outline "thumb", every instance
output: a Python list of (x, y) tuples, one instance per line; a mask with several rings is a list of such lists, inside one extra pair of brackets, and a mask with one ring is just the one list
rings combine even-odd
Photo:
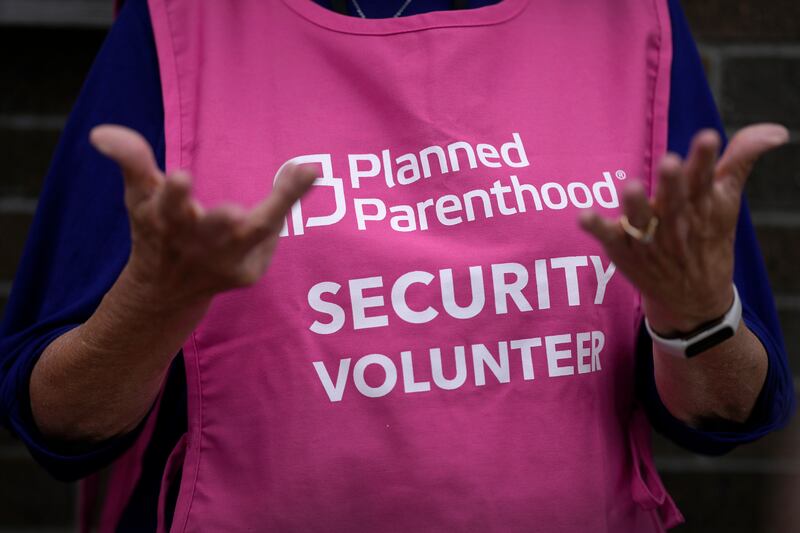
[(164, 181), (164, 177), (156, 162), (152, 149), (144, 137), (137, 132), (129, 128), (116, 125), (101, 125), (92, 129), (90, 133), (90, 142), (98, 151), (116, 162), (121, 168), (125, 180), (126, 194), (135, 205), (150, 195), (155, 188)]
[(289, 164), (284, 166), (275, 181), (273, 189), (266, 199), (254, 208), (249, 216), (250, 224), (257, 239), (262, 238), (274, 231), (279, 231), (283, 224), (285, 218), (292, 207), (312, 186), (318, 174), (314, 166), (306, 164), (301, 165)]
[(741, 191), (757, 159), (766, 152), (784, 144), (789, 141), (789, 132), (783, 125), (770, 123), (762, 123), (746, 127), (736, 133), (731, 140), (716, 166), (715, 177), (722, 180), (729, 180), (732, 186)]

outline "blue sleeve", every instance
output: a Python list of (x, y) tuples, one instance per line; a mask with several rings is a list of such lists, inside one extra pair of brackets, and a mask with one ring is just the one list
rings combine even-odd
[(128, 126), (142, 133), (155, 148), (158, 161), (163, 169), (164, 152), (163, 113), (157, 57), (145, 0), (128, 0), (108, 35), (95, 61), (64, 129), (49, 169), (12, 288), (4, 320), (0, 327), (0, 421), (21, 439), (37, 461), (59, 480), (75, 480), (105, 466), (130, 445), (139, 430), (99, 444), (88, 452), (74, 453), (50, 444), (38, 433), (31, 414), (28, 383), (31, 371), (40, 354), (53, 339), (84, 322), (94, 311), (123, 268), (130, 252), (130, 234), (123, 196), (123, 179), (117, 166), (94, 150), (87, 141), (91, 128), (100, 123), (115, 123)]
[[(736, 233), (734, 280), (743, 303), (743, 321), (760, 340), (768, 353), (768, 369), (765, 383), (749, 420), (742, 424), (725, 423), (711, 430), (696, 430), (673, 417), (659, 398), (653, 374), (652, 343), (645, 330), (641, 330), (637, 351), (637, 375), (638, 395), (644, 404), (654, 428), (681, 446), (700, 453), (718, 455), (728, 452), (740, 444), (753, 441), (787, 424), (795, 408), (795, 397), (792, 378), (787, 361), (786, 351), (765, 267), (750, 219), (747, 203), (743, 197)], [(673, 34), (673, 56), (669, 121), (668, 149), (685, 157), (692, 137), (701, 128), (714, 128), (725, 138), (724, 129), (707, 83), (700, 58), (687, 23), (677, 0), (669, 0)]]

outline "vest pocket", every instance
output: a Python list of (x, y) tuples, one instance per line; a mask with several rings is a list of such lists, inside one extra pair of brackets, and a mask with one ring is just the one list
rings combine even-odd
[[(167, 459), (160, 485), (157, 514), (157, 533), (164, 533), (169, 531), (174, 514), (180, 480), (179, 474), (182, 472), (184, 459), (186, 454), (187, 438), (187, 433), (184, 433), (177, 442)], [(169, 511), (169, 517), (167, 517), (168, 506), (168, 502), (172, 502)]]
[(666, 490), (653, 462), (651, 447), (650, 425), (642, 408), (638, 405), (633, 412), (628, 434), (632, 458), (632, 473), (631, 488), (633, 500), (642, 508), (646, 510), (656, 510), (664, 528), (670, 528), (684, 522), (683, 516)]

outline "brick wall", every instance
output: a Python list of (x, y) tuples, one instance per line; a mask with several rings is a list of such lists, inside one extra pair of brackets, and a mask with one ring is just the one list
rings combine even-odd
[[(0, 318), (7, 298), (44, 176), (62, 127), (93, 59), (102, 42), (111, 18), (110, 1), (38, 0), (0, 0), (0, 152), (0, 159), (5, 167), (0, 181)], [(4, 430), (0, 429), (0, 532), (48, 531), (53, 533), (71, 531), (74, 514), (75, 486), (54, 481), (30, 459), (25, 449)]]
[[(771, 154), (759, 163), (747, 189), (750, 205), (772, 281), (794, 369), (800, 373), (800, 282), (794, 274), (800, 257), (800, 214), (795, 207), (800, 199), (800, 1), (774, 0), (768, 4), (752, 0), (683, 0), (704, 56), (710, 81), (730, 131), (754, 120), (779, 120), (793, 130), (793, 143)], [(0, 96), (0, 160), (6, 165), (0, 185), (0, 317), (54, 145), (82, 81), (103, 38), (110, 17), (109, 0), (0, 0)], [(800, 493), (800, 422), (795, 421), (789, 429), (715, 460), (691, 455), (656, 437), (656, 458), (667, 485), (690, 522), (677, 530), (684, 532), (711, 532), (794, 531), (787, 524), (788, 516), (800, 506), (790, 498)], [(14, 439), (0, 431), (0, 531), (68, 531), (73, 515), (74, 487), (49, 480)]]

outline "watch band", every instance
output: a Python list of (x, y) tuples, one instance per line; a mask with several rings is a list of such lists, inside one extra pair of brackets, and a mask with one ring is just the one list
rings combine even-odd
[(653, 341), (664, 351), (673, 355), (688, 358), (693, 357), (713, 347), (734, 336), (742, 319), (742, 306), (738, 292), (734, 283), (734, 299), (733, 303), (722, 319), (680, 338), (664, 338), (653, 331), (645, 316), (645, 326)]

